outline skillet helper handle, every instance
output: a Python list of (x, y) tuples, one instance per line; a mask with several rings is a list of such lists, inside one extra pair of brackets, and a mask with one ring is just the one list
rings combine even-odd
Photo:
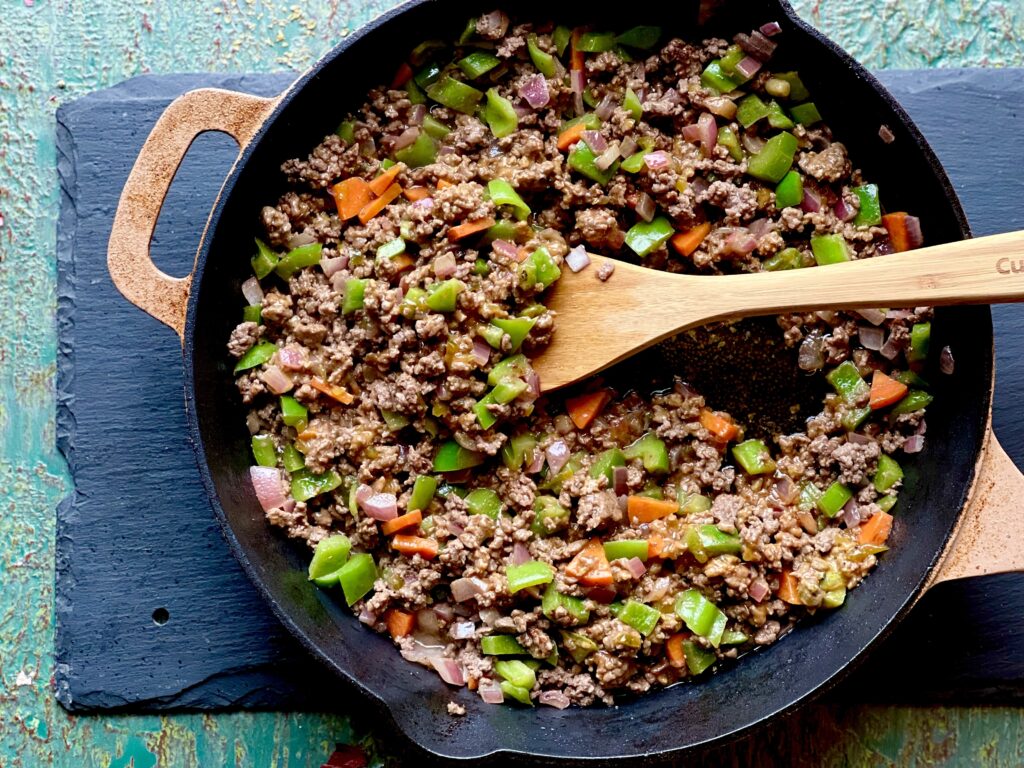
[(181, 278), (169, 276), (155, 266), (150, 255), (150, 243), (164, 201), (176, 172), (187, 151), (199, 134), (209, 131), (223, 132), (233, 137), (243, 151), (268, 117), (277, 100), (219, 89), (208, 88), (190, 91), (180, 96), (167, 107), (150, 132), (130, 173), (119, 200), (108, 245), (108, 269), (115, 286), (130, 302), (170, 327), (183, 339), (186, 310), (192, 275)]
[(968, 577), (1013, 572), (1024, 572), (1024, 542), (1019, 534), (1024, 527), (1024, 476), (1006, 453), (990, 430), (967, 506), (927, 586), (929, 588), (941, 582)]

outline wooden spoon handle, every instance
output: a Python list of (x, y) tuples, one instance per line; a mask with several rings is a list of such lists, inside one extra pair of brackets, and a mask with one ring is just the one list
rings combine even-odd
[(909, 252), (809, 269), (707, 278), (714, 281), (715, 292), (721, 297), (722, 312), (711, 319), (783, 312), (869, 307), (908, 307), (924, 305), (1024, 302), (1024, 231), (1020, 231), (933, 246)]

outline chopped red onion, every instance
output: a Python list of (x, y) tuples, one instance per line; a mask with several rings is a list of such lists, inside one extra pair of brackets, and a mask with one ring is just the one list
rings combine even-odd
[(848, 222), (855, 218), (857, 214), (857, 209), (848, 202), (845, 197), (841, 195), (837, 200), (834, 206), (834, 212), (836, 217), (841, 221)]
[(926, 434), (927, 428), (927, 424), (925, 418), (922, 417), (915, 431), (915, 434), (922, 435)]
[(695, 198), (698, 199), (708, 191), (709, 184), (705, 178), (701, 176), (694, 176), (689, 183), (689, 188), (692, 192)]
[(698, 143), (701, 141), (701, 130), (697, 124), (690, 124), (682, 127), (681, 135), (685, 142)]
[(504, 36), (507, 30), (509, 23), (509, 16), (501, 10), (496, 10), (483, 15), (477, 23), (477, 28), (483, 28), (489, 31), (488, 38), (496, 40)]
[(734, 38), (735, 42), (747, 53), (763, 61), (769, 60), (778, 45), (759, 31), (754, 31), (749, 35), (743, 33), (737, 34)]
[(562, 691), (550, 690), (544, 690), (539, 695), (537, 701), (542, 704), (559, 709), (564, 709), (571, 705), (571, 699)]
[(816, 371), (824, 367), (824, 357), (823, 348), (824, 340), (822, 336), (816, 333), (806, 336), (800, 346), (798, 353), (798, 365), (802, 371)]
[(889, 309), (885, 315), (886, 319), (895, 320), (903, 320), (912, 318), (914, 314), (913, 310), (905, 309)]
[(637, 557), (634, 557), (627, 560), (626, 565), (634, 579), (640, 579), (646, 572), (646, 567), (642, 560)]
[(737, 105), (735, 101), (725, 96), (714, 96), (706, 98), (704, 102), (706, 107), (712, 114), (731, 120), (735, 117), (737, 110)]
[(751, 78), (761, 69), (762, 62), (756, 58), (748, 55), (739, 61), (735, 67), (735, 71), (747, 79)]
[(533, 113), (533, 109), (527, 104), (520, 103), (513, 104), (513, 110), (518, 118), (522, 119)]
[(610, 93), (605, 95), (601, 101), (595, 109), (595, 115), (603, 121), (608, 120), (611, 116), (617, 103), (616, 99)]
[(613, 141), (607, 147), (594, 161), (595, 165), (601, 170), (606, 170), (614, 164), (618, 159), (620, 155), (619, 144)]
[(907, 215), (904, 221), (908, 244), (909, 249), (915, 249), (921, 246), (924, 241), (919, 217)]
[(465, 684), (464, 674), (462, 668), (456, 661), (446, 658), (433, 658), (430, 662), (445, 683), (456, 686), (461, 686)]
[(253, 276), (243, 282), (241, 286), (241, 290), (245, 299), (250, 306), (261, 304), (264, 297), (264, 293), (257, 278)]
[(448, 155), (452, 154), (456, 154), (459, 152), (454, 147), (448, 144), (441, 144), (437, 151), (437, 156), (439, 157)]
[(617, 496), (625, 496), (628, 492), (627, 479), (628, 481), (628, 471), (626, 467), (613, 467), (612, 484), (614, 492)]
[(397, 500), (394, 494), (386, 493), (376, 493), (357, 503), (368, 516), (379, 521), (385, 521), (393, 519), (397, 516)]
[(656, 206), (654, 200), (647, 192), (643, 191), (638, 195), (636, 203), (634, 207), (637, 214), (647, 222), (653, 221), (656, 211)]
[(925, 436), (916, 434), (908, 437), (903, 446), (904, 453), (911, 454), (920, 452), (924, 446)]
[(557, 440), (548, 447), (545, 452), (549, 469), (552, 474), (557, 474), (565, 465), (569, 459), (570, 453), (569, 449), (566, 443), (561, 440)]
[(493, 252), (497, 255), (509, 260), (516, 260), (518, 255), (518, 248), (514, 243), (501, 239), (496, 239), (491, 244)]
[(626, 158), (635, 153), (639, 145), (637, 143), (632, 137), (627, 136), (626, 138), (622, 140), (619, 146), (619, 153), (621, 158)]
[(349, 259), (348, 255), (333, 257), (322, 257), (320, 265), (326, 277), (331, 277), (347, 266)]
[(877, 326), (882, 324), (886, 318), (886, 313), (880, 309), (874, 308), (853, 309), (853, 311), (873, 325)]
[(741, 137), (741, 142), (745, 150), (752, 154), (756, 154), (762, 151), (765, 145), (765, 140), (757, 136), (744, 132)]
[(410, 115), (409, 122), (411, 126), (421, 126), (426, 115), (426, 104), (415, 104), (410, 111)]
[(577, 273), (581, 271), (591, 263), (591, 261), (583, 245), (579, 245), (570, 250), (565, 258), (565, 262), (572, 272)]
[(277, 359), (280, 366), (287, 370), (300, 370), (304, 368), (306, 364), (306, 356), (303, 349), (292, 345), (288, 345), (278, 350), (277, 355)]
[(501, 616), (500, 612), (494, 608), (483, 608), (479, 610), (479, 615), (482, 622), (489, 627), (493, 627), (496, 622)]
[(474, 622), (456, 622), (451, 631), (451, 636), (457, 640), (464, 640), (472, 638), (475, 634), (476, 628)]
[(748, 588), (748, 595), (756, 602), (761, 603), (770, 593), (770, 587), (764, 579), (758, 578), (751, 582)]
[(291, 390), (294, 385), (292, 379), (276, 366), (270, 365), (265, 368), (260, 377), (273, 394), (281, 395)]
[(358, 620), (362, 623), (371, 626), (376, 623), (376, 614), (372, 611), (364, 604), (358, 616)]
[(410, 207), (415, 209), (428, 211), (433, 209), (435, 200), (432, 196), (428, 196), (416, 201), (414, 201)]
[(433, 270), (436, 277), (443, 280), (449, 278), (455, 273), (457, 265), (456, 259), (453, 253), (449, 252), (443, 254), (435, 259), (433, 263)]
[(896, 340), (896, 335), (891, 332), (886, 341), (879, 350), (879, 353), (888, 360), (893, 360), (899, 355), (900, 348)]
[(499, 684), (491, 680), (481, 681), (478, 686), (478, 692), (482, 700), (488, 704), (502, 704), (504, 701), (504, 695)]
[(890, 127), (885, 124), (881, 124), (878, 133), (880, 139), (887, 144), (891, 144), (895, 139), (895, 135)]
[(513, 550), (511, 556), (511, 561), (513, 565), (521, 565), (531, 560), (531, 558), (528, 548), (521, 542), (516, 542), (513, 547)]
[(859, 525), (861, 521), (861, 515), (860, 510), (855, 498), (850, 498), (842, 509), (842, 519), (847, 528), (852, 529)]
[(888, 238), (884, 237), (877, 244), (875, 248), (876, 255), (882, 256), (886, 255), (890, 255), (895, 252), (891, 242)]
[(304, 229), (302, 232), (292, 233), (287, 240), (287, 245), (289, 249), (300, 247), (312, 243), (316, 241), (316, 237), (314, 233)]
[(253, 466), (250, 469), (250, 477), (259, 502), (265, 512), (282, 506), (288, 499), (285, 493), (281, 470), (273, 467)]
[(767, 218), (759, 218), (749, 224), (748, 229), (753, 236), (759, 240), (774, 229), (774, 225), (771, 219)]
[(628, 501), (627, 496), (621, 495), (617, 497), (617, 501), (621, 512), (625, 513), (628, 509)]
[(532, 371), (527, 375), (526, 380), (530, 394), (535, 398), (540, 396), (541, 388), (539, 374), (533, 371)]
[(728, 235), (725, 242), (724, 247), (724, 252), (740, 255), (746, 255), (754, 251), (757, 246), (757, 240), (746, 228), (740, 228)]
[(706, 156), (710, 157), (717, 143), (718, 129), (717, 123), (713, 115), (708, 112), (704, 112), (699, 116), (697, 124), (701, 134), (700, 140), (702, 149)]
[(943, 374), (948, 375), (954, 374), (955, 364), (952, 352), (950, 347), (946, 344), (941, 351), (939, 361), (940, 370)]
[(450, 585), (453, 598), (456, 602), (464, 602), (485, 593), (488, 588), (488, 584), (483, 580), (477, 577), (471, 577), (467, 578), (463, 577), (452, 581)]
[(452, 606), (448, 603), (438, 603), (433, 606), (432, 611), (438, 620), (444, 622), (449, 622), (454, 618), (455, 612)]
[(858, 432), (847, 432), (847, 438), (848, 442), (854, 444), (867, 445), (876, 442), (872, 437)]
[(474, 344), (472, 352), (472, 356), (479, 366), (484, 366), (489, 362), (491, 349), (488, 343), (480, 337), (474, 338)]
[(822, 199), (820, 194), (814, 189), (809, 187), (805, 187), (802, 201), (800, 206), (803, 211), (810, 213), (814, 213), (820, 211), (822, 206)]
[(880, 328), (862, 325), (858, 327), (858, 334), (861, 345), (869, 350), (876, 351), (880, 350), (884, 342), (884, 331)]
[(603, 152), (608, 146), (607, 141), (600, 131), (594, 130), (585, 130), (581, 133), (581, 137), (594, 153), (599, 154)]
[(440, 619), (432, 608), (422, 608), (416, 612), (416, 627), (422, 631), (436, 636), (441, 630), (441, 626)]
[(781, 25), (777, 22), (773, 21), (763, 25), (758, 29), (761, 33), (768, 37), (774, 36), (782, 32)]
[(400, 150), (413, 144), (420, 134), (420, 127), (413, 126), (406, 129), (400, 135), (396, 137), (392, 143), (392, 149), (395, 151)]
[(525, 471), (529, 474), (535, 474), (540, 472), (543, 467), (545, 456), (544, 452), (538, 450), (534, 450), (532, 459), (529, 465), (527, 466)]
[(583, 100), (583, 94), (585, 87), (584, 71), (574, 69), (570, 71), (570, 85), (574, 98), (574, 107), (577, 115), (582, 115), (586, 109)]
[(401, 649), (400, 654), (408, 661), (421, 664), (431, 667), (433, 659), (444, 657), (444, 642), (438, 637), (422, 633), (415, 633), (412, 637), (413, 642), (408, 646)]
[(659, 150), (646, 154), (643, 159), (647, 168), (654, 170), (666, 167), (671, 161), (671, 157), (665, 150)]
[(779, 499), (785, 504), (793, 504), (799, 496), (800, 491), (799, 486), (795, 483), (787, 475), (783, 475), (775, 481), (775, 492)]
[[(450, 521), (449, 520), (448, 525), (449, 532), (456, 536), (460, 536), (466, 531), (463, 527), (457, 523)], [(456, 473), (449, 473), (452, 474), (458, 474)]]
[(544, 107), (549, 103), (549, 91), (546, 79), (543, 74), (537, 73), (523, 81), (518, 91), (519, 96), (523, 98), (532, 108), (537, 109)]

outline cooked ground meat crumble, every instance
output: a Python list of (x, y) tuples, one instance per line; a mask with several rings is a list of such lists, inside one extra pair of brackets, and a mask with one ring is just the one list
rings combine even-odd
[[(808, 612), (839, 607), (884, 552), (903, 472), (889, 454), (922, 450), (927, 387), (918, 374), (928, 349), (930, 309), (806, 313), (778, 317), (779, 333), (808, 376), (827, 377), (832, 390), (802, 431), (763, 441), (681, 379), (666, 389), (614, 389), (599, 380), (544, 398), (528, 360), (541, 353), (559, 324), (543, 302), (564, 269), (586, 270), (585, 249), (669, 271), (710, 274), (800, 268), (883, 255), (921, 245), (919, 222), (902, 212), (882, 216), (877, 187), (866, 182), (823, 122), (798, 74), (769, 70), (778, 27), (696, 43), (637, 27), (620, 36), (513, 21), (497, 10), (471, 22), (458, 44), (420, 46), (389, 87), (380, 87), (306, 158), (283, 163), (292, 189), (258, 215), (265, 235), (243, 290), (250, 306), (228, 341), (256, 458), (252, 479), (268, 521), (315, 550), (309, 574), (325, 590), (336, 586), (364, 624), (391, 635), (404, 658), (434, 668), (446, 683), (478, 690), (484, 701), (587, 705), (670, 685), (781, 637)], [(616, 279), (610, 265), (590, 272), (614, 292)]]

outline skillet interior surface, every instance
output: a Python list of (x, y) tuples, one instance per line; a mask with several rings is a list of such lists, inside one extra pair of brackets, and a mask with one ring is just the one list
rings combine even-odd
[[(489, 11), (495, 3), (470, 0), (427, 0), (401, 6), (352, 35), (299, 81), (243, 156), (223, 190), (198, 259), (186, 326), (186, 402), (201, 475), (231, 548), (282, 621), (312, 651), (343, 677), (339, 706), (352, 710), (367, 695), (410, 741), (426, 752), (461, 760), (491, 755), (493, 763), (522, 759), (560, 763), (619, 757), (656, 759), (737, 734), (827, 687), (905, 611), (922, 586), (965, 502), (986, 427), (992, 383), (992, 328), (988, 307), (944, 309), (937, 314), (933, 332), (935, 349), (951, 344), (958, 362), (953, 377), (927, 372), (937, 396), (929, 412), (926, 451), (903, 462), (907, 475), (888, 554), (841, 610), (807, 620), (776, 645), (746, 657), (699, 684), (684, 684), (607, 708), (555, 710), (484, 705), (473, 692), (447, 688), (432, 671), (402, 661), (389, 640), (362, 627), (340, 603), (305, 580), (309, 552), (266, 525), (248, 479), (249, 441), (225, 346), (242, 306), (240, 284), (250, 273), (248, 258), (260, 208), (283, 191), (280, 162), (309, 152), (390, 68), (381, 64), (380, 51), (404, 52), (426, 38), (457, 36), (468, 14)], [(630, 23), (656, 23), (673, 35), (702, 38), (720, 29), (724, 37), (777, 18), (785, 29), (775, 68), (800, 70), (826, 120), (868, 178), (879, 183), (889, 210), (908, 210), (921, 216), (926, 242), (937, 243), (969, 236), (965, 218), (942, 169), (906, 115), (863, 69), (821, 36), (792, 17), (788, 6), (743, 0), (700, 10), (694, 3), (667, 4), (647, 18), (630, 17)], [(790, 385), (773, 375), (756, 376), (747, 398), (769, 401)], [(533, 0), (512, 3), (520, 18), (552, 19), (552, 4)], [(444, 707), (453, 698), (468, 707), (468, 716), (449, 718)], [(887, 123), (897, 139), (888, 146), (877, 137), (880, 124)], [(679, 354), (655, 351), (664, 365), (676, 365)], [(586, 11), (575, 11), (563, 20), (579, 26)], [(704, 29), (696, 29), (698, 11), (710, 20)]]

